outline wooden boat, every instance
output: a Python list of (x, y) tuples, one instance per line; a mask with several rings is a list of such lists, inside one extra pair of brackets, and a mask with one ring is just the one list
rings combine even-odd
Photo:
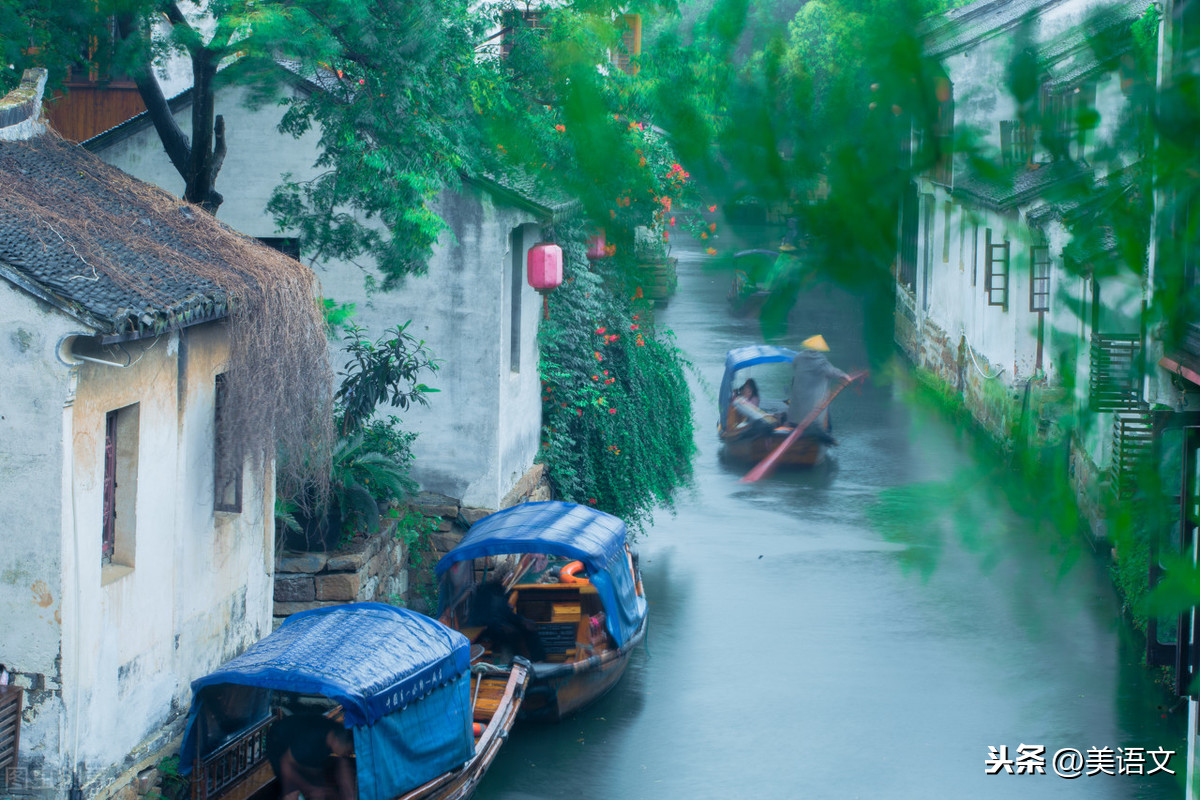
[[(646, 635), (647, 607), (638, 570), (626, 544), (626, 527), (618, 517), (570, 502), (523, 503), (476, 521), (459, 545), (440, 560), (435, 570), (441, 578), (441, 620), (486, 648), (485, 660), (498, 658), (501, 647), (487, 621), (473, 618), (473, 599), (484, 592), (479, 587), (489, 579), (496, 581), (497, 560), (513, 569), (503, 588), (509, 606), (545, 651), (544, 657), (531, 662), (532, 681), (520, 711), (521, 719), (559, 720), (602, 696), (620, 680), (632, 651)], [(518, 644), (520, 654), (531, 656), (528, 645)], [(587, 577), (570, 574), (577, 569)]]
[(182, 772), (191, 776), (192, 799), (279, 798), (281, 789), (266, 755), (271, 726), (281, 718), (278, 698), (299, 696), (325, 704), (327, 715), (353, 731), (355, 775), (359, 800), (461, 800), (474, 791), (515, 722), (529, 678), (528, 662), (517, 661), (505, 669), (471, 664), (471, 647), (462, 634), (418, 613), (372, 602), (315, 609), (290, 616), (277, 630), (222, 667), (192, 684), (194, 696), (181, 751)]
[[(742, 415), (733, 405), (735, 375), (741, 370), (762, 364), (781, 363), (791, 364), (797, 352), (787, 348), (764, 345), (752, 345), (731, 350), (727, 353), (724, 372), (718, 395), (719, 409), (718, 432), (727, 458), (756, 464), (773, 451), (791, 434), (792, 428), (785, 425), (778, 425)], [(814, 423), (810, 431), (798, 437), (778, 459), (777, 464), (784, 466), (807, 467), (819, 464), (826, 458), (827, 446), (834, 441), (828, 431), (817, 428)]]
[(757, 316), (771, 295), (765, 283), (766, 278), (770, 273), (771, 267), (778, 255), (777, 251), (762, 249), (753, 249), (736, 252), (733, 257), (736, 266), (727, 297), (733, 314), (740, 317)]

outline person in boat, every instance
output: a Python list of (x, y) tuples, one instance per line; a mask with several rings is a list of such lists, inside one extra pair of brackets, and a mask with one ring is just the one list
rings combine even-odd
[(756, 382), (751, 377), (735, 393), (730, 405), (726, 428), (728, 437), (739, 437), (751, 433), (758, 434), (768, 431), (778, 423), (776, 417), (763, 411), (760, 407), (760, 398)]
[[(809, 414), (823, 402), (828, 395), (831, 381), (842, 381), (850, 379), (848, 375), (831, 364), (825, 355), (830, 349), (824, 338), (819, 334), (804, 340), (793, 362), (793, 377), (790, 390), (786, 418), (789, 424), (795, 425), (807, 418)], [(810, 425), (805, 434), (831, 438), (832, 428), (827, 407)]]
[(354, 761), (350, 757), (353, 753), (353, 733), (336, 721), (320, 715), (308, 714), (294, 714), (283, 718), (272, 725), (268, 732), (267, 745), (267, 757), (280, 783), (280, 800), (298, 800), (302, 797), (306, 800), (358, 800)]
[(513, 655), (525, 655), (534, 662), (546, 660), (546, 651), (536, 630), (536, 624), (518, 614), (508, 603), (504, 576), (482, 582), (476, 589), (472, 598), (468, 619), (470, 625), (484, 627), (482, 636), (490, 641), (493, 652), (501, 660), (506, 660)]

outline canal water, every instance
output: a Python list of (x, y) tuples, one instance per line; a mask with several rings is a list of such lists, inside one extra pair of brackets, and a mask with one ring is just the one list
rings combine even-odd
[[(756, 321), (732, 317), (725, 299), (730, 276), (710, 270), (698, 248), (679, 249), (679, 291), (659, 317), (696, 365), (691, 379), (699, 445), (694, 491), (681, 495), (675, 517), (662, 512), (638, 543), (650, 613), (649, 634), (620, 683), (606, 698), (560, 724), (518, 726), (480, 787), (479, 800), (550, 798), (1181, 798), (1185, 714), (1139, 664), (1141, 645), (1126, 628), (1104, 564), (1073, 534), (1048, 542), (1003, 503), (995, 460), (982, 457), (966, 436), (896, 383), (882, 378), (843, 392), (833, 405), (837, 446), (829, 464), (809, 472), (779, 473), (757, 484), (739, 484), (744, 467), (722, 462), (716, 439), (716, 394), (727, 349), (762, 340)], [(817, 288), (800, 299), (786, 344), (820, 332), (832, 346), (831, 360), (846, 371), (866, 366), (860, 306), (846, 293)], [(1053, 754), (1069, 747), (1086, 757), (1090, 748), (1172, 750), (1171, 774), (1058, 777)], [(1005, 748), (1015, 762), (1020, 744), (1045, 747), (1045, 774), (985, 774), (990, 747)], [(772, 376), (761, 367), (764, 402), (783, 393), (769, 388)], [(1145, 773), (1156, 764), (1145, 754)]]

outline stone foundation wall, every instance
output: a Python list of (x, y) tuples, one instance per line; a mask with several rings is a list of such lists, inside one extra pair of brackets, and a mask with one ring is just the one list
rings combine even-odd
[[(469, 527), (496, 509), (462, 506), (459, 500), (440, 494), (422, 492), (409, 504), (416, 510), (436, 521), (437, 529), (430, 537), (428, 552), (421, 554), (419, 565), (414, 565), (407, 600), (408, 607), (428, 613), (433, 613), (432, 600), (436, 595), (436, 585), (433, 569), (439, 559), (459, 543)], [(501, 509), (525, 502), (538, 502), (551, 500), (551, 489), (542, 464), (535, 464), (501, 501)]]
[(301, 611), (353, 602), (400, 602), (408, 591), (408, 556), (404, 542), (396, 539), (394, 522), (380, 527), (380, 532), (364, 539), (354, 541), (344, 549), (332, 552), (281, 553), (277, 558), (274, 591), (274, 617), (276, 625), (289, 615)]
[[(282, 553), (277, 557), (274, 593), (274, 618), (276, 626), (286, 617), (301, 611), (353, 602), (380, 602), (402, 605), (424, 613), (433, 613), (436, 594), (433, 569), (439, 559), (459, 543), (469, 526), (495, 511), (487, 508), (463, 506), (458, 499), (430, 492), (421, 492), (409, 502), (411, 508), (433, 521), (435, 526), (426, 543), (418, 543), (413, 552), (395, 536), (395, 523), (384, 526), (380, 533), (352, 543), (345, 549), (333, 552)], [(520, 503), (550, 500), (551, 492), (542, 464), (538, 464), (526, 472), (502, 501), (501, 507), (506, 508)]]

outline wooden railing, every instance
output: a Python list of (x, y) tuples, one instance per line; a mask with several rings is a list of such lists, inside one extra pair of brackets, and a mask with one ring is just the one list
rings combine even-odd
[[(267, 763), (267, 734), (270, 726), (281, 717), (277, 711), (203, 758), (197, 758), (192, 778), (192, 800), (207, 800), (219, 797), (248, 796), (270, 780), (273, 775)], [(244, 787), (247, 791), (234, 795), (230, 792), (242, 783), (251, 784)]]
[(0, 778), (4, 776), (5, 770), (16, 767), (20, 740), (20, 728), (23, 697), (23, 689), (12, 685), (0, 686)]
[(1092, 334), (1090, 353), (1090, 385), (1089, 398), (1091, 411), (1136, 410), (1140, 401), (1140, 388), (1141, 378), (1139, 364), (1140, 336), (1136, 334)]

